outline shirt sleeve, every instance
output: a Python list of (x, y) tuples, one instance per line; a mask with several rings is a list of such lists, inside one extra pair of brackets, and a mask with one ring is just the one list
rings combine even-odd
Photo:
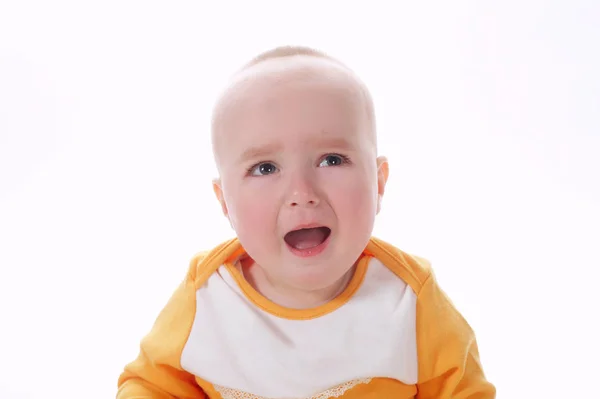
[(477, 344), (474, 333), (469, 325), (438, 285), (431, 271), (418, 294), (417, 305), (417, 347), (419, 359), (419, 375), (417, 399), (495, 399), (496, 389), (491, 383), (487, 381), (483, 371), (479, 356)]
[(180, 361), (182, 352), (190, 332), (195, 316), (196, 303), (195, 286), (193, 278), (190, 272), (171, 297), (166, 306), (162, 309), (151, 330), (142, 340), (138, 357), (134, 361), (127, 365), (118, 380), (118, 386), (117, 399), (174, 399), (203, 399), (207, 397), (196, 381), (194, 376), (182, 369)]

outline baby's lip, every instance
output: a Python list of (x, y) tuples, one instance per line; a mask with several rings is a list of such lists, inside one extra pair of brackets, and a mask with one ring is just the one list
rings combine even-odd
[(306, 224), (301, 224), (288, 231), (286, 234), (290, 232), (304, 229), (321, 228), (326, 228), (330, 230), (331, 230), (329, 227), (322, 224), (316, 223), (304, 223)]

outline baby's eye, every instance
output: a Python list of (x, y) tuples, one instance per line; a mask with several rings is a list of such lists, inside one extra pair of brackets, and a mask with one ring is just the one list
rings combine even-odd
[(320, 167), (325, 166), (339, 166), (345, 163), (349, 160), (345, 157), (341, 155), (331, 154), (333, 155), (328, 155), (323, 159), (319, 165)]
[(260, 176), (267, 175), (275, 173), (277, 169), (272, 163), (266, 162), (265, 162), (252, 167), (249, 169), (249, 173), (253, 176)]

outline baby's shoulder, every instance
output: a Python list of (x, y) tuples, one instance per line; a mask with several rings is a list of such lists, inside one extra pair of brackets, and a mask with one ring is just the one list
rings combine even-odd
[(394, 245), (378, 238), (372, 237), (366, 249), (366, 254), (372, 256), (377, 259), (393, 272), (395, 275), (403, 280), (418, 294), (425, 283), (432, 276), (432, 269), (431, 264), (427, 259), (405, 252)]
[(215, 247), (209, 250), (198, 251), (190, 260), (187, 276), (187, 281), (193, 283), (198, 288), (203, 285), (210, 276), (217, 271), (218, 268), (230, 260), (242, 253), (243, 251), (237, 239), (232, 239), (221, 243)]

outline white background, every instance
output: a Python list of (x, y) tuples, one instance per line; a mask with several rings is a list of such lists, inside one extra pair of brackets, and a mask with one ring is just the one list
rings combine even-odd
[(210, 183), (215, 173), (210, 151), (209, 126), (211, 104), (231, 73), (256, 53), (284, 43), (316, 46), (350, 65), (370, 86), (377, 106), (381, 152), (391, 159), (391, 177), (375, 234), (432, 261), (441, 283), (475, 329), (487, 376), (498, 386), (499, 398), (534, 398), (592, 397), (598, 393), (599, 350), (600, 184), (600, 7), (597, 1), (431, 2), (352, 2), (314, 1), (290, 2), (16, 1), (0, 2), (0, 399), (51, 398), (109, 398), (115, 395), (117, 378), (124, 365), (136, 356), (139, 342), (185, 272), (191, 256), (233, 235), (213, 196)]

